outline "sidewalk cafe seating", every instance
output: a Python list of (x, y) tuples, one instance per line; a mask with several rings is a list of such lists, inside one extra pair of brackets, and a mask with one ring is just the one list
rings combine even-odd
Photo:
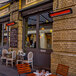
[[(56, 75), (59, 74), (60, 75), (64, 76), (68, 76), (68, 74), (69, 66), (64, 65), (62, 64), (58, 64), (57, 70), (56, 71)], [(55, 75), (49, 75), (51, 76), (55, 76)]]
[(11, 53), (11, 57), (7, 57), (6, 62), (6, 66), (9, 64), (11, 64), (13, 68), (13, 63), (16, 59), (16, 51), (12, 51)]
[(2, 61), (7, 59), (6, 58), (8, 51), (7, 49), (3, 49), (2, 51), (1, 62), (4, 62)]
[(22, 64), (23, 63), (24, 64), (25, 63), (29, 63), (32, 67), (33, 69), (33, 52), (29, 52), (27, 56), (28, 60), (23, 60)]
[(16, 65), (19, 76), (22, 74), (27, 74), (25, 75), (33, 73), (35, 71), (32, 71), (29, 64), (27, 63), (23, 64), (18, 64)]

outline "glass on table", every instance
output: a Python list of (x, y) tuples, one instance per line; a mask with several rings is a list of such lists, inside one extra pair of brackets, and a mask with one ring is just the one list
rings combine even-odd
[(49, 71), (46, 71), (45, 76), (49, 76)]
[(40, 74), (40, 76), (44, 76), (45, 74), (45, 70), (43, 69)]
[(36, 70), (36, 73), (39, 73), (39, 70)]

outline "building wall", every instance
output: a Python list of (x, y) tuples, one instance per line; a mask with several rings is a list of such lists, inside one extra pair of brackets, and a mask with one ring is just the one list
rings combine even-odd
[(15, 21), (16, 23), (17, 24), (11, 27), (12, 28), (18, 28), (18, 48), (13, 48), (18, 51), (18, 50), (22, 50), (22, 29), (23, 23), (21, 15), (18, 10), (19, 10), (19, 2), (15, 2), (11, 5), (10, 6), (10, 22)]
[[(19, 10), (19, 2), (15, 2), (7, 7), (3, 6), (4, 7), (6, 8), (4, 8), (0, 7), (0, 17), (5, 15), (10, 14), (10, 22), (15, 21), (17, 23), (14, 25), (9, 27), (14, 28), (18, 28), (18, 47), (16, 48), (12, 48), (17, 51), (22, 49), (22, 25), (23, 27), (22, 21), (23, 23), (21, 15), (18, 10)], [(11, 49), (10, 45), (8, 50), (10, 51)], [(2, 9), (1, 10), (1, 8), (2, 8)]]
[(54, 12), (69, 8), (72, 8), (73, 12), (72, 14), (65, 15), (53, 18), (54, 21), (53, 26), (53, 52), (51, 56), (51, 70), (53, 74), (54, 72), (55, 74), (56, 70), (58, 64), (63, 64), (69, 66), (69, 75), (67, 76), (76, 76), (76, 62), (75, 64), (76, 60), (76, 35), (75, 37), (76, 33), (76, 0), (58, 0), (60, 2), (56, 2), (58, 1), (56, 0), (54, 0), (53, 5), (53, 10)]

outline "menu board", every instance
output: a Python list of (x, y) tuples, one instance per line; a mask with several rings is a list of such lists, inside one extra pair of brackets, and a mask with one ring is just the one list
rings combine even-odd
[(15, 48), (19, 47), (18, 46), (18, 28), (12, 28), (10, 34), (10, 47)]

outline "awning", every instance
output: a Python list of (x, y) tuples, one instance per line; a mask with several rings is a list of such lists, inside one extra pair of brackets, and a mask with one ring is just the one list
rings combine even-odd
[(10, 20), (10, 14), (6, 14), (8, 15), (1, 16), (0, 19), (0, 23), (2, 23), (6, 22)]

